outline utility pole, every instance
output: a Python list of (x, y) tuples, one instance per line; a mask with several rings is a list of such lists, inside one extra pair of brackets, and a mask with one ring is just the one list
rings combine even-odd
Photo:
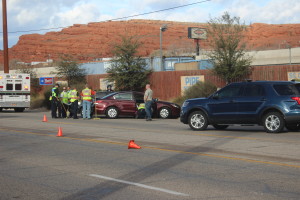
[(7, 15), (6, 4), (6, 0), (2, 0), (2, 6), (3, 22), (3, 41), (4, 57), (4, 73), (9, 73), (9, 68), (8, 51), (8, 39), (7, 22)]
[(291, 66), (292, 62), (291, 50), (291, 46), (289, 46), (289, 62), (291, 63), (289, 63)]
[(163, 32), (167, 30), (167, 25), (162, 25), (164, 26), (160, 27), (160, 70), (163, 71), (164, 71), (163, 63), (163, 59), (162, 46), (162, 32)]

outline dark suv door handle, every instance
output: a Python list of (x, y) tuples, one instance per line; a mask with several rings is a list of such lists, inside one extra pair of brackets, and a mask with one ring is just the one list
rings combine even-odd
[(267, 101), (267, 99), (266, 98), (262, 98), (261, 101)]

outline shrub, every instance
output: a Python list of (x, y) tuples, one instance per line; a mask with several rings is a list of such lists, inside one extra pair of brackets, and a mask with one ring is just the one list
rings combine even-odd
[(172, 101), (175, 103), (182, 105), (185, 100), (188, 99), (194, 98), (207, 97), (209, 96), (216, 91), (217, 91), (217, 87), (213, 84), (209, 82), (199, 82), (201, 81), (197, 82), (197, 83), (186, 90), (185, 90), (183, 95), (176, 98)]
[(30, 105), (30, 109), (36, 109), (44, 107), (46, 107), (44, 104), (45, 100), (43, 96), (41, 95), (38, 96), (37, 94), (36, 96), (32, 96), (31, 99)]
[(44, 99), (42, 105), (42, 107), (44, 107), (50, 110), (51, 108), (51, 103), (49, 99), (51, 95), (52, 91), (51, 93), (52, 87), (48, 87), (44, 92)]

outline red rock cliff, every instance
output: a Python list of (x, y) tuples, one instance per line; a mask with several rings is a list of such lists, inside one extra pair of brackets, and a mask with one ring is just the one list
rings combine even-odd
[[(114, 21), (94, 23), (90, 23), (86, 25), (74, 25), (59, 32), (49, 32), (43, 35), (37, 34), (22, 35), (17, 44), (9, 50), (10, 60), (15, 59), (25, 62), (40, 61), (45, 61), (49, 58), (54, 60), (58, 59), (61, 54), (69, 54), (75, 56), (81, 61), (90, 61), (96, 58), (112, 57), (111, 48), (112, 44), (118, 41), (121, 35), (125, 34), (138, 36), (143, 45), (139, 50), (139, 55), (144, 56), (148, 56), (155, 51), (159, 49), (159, 37), (160, 27), (164, 24), (168, 24), (167, 32), (163, 32), (163, 49), (195, 48), (194, 40), (187, 38), (187, 31), (188, 27), (205, 27), (205, 24), (149, 20), (130, 20), (128, 21)], [(252, 24), (249, 28), (247, 35), (248, 45), (251, 49), (271, 49), (286, 48), (286, 43), (294, 47), (300, 46), (300, 24), (268, 25), (270, 24)], [(205, 49), (208, 45), (205, 41), (201, 41), (200, 47)], [(0, 60), (3, 64), (3, 55)]]

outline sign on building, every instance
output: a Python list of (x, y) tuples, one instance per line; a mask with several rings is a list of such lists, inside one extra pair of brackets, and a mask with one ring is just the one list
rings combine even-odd
[(300, 80), (300, 72), (288, 72), (288, 80), (290, 81), (294, 79), (294, 80), (298, 79), (296, 80)]
[(40, 77), (39, 79), (40, 85), (53, 85), (54, 83), (53, 77)]
[(199, 81), (205, 82), (204, 81), (204, 75), (199, 75), (195, 76), (181, 76), (181, 91), (183, 95), (184, 91), (195, 84)]

